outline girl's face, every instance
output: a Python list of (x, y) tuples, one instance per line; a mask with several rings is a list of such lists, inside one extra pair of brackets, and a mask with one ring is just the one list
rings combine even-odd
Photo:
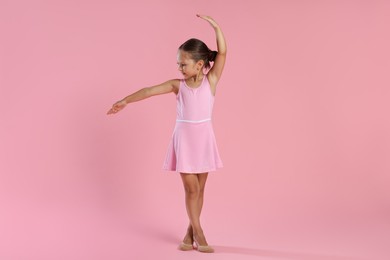
[(199, 73), (202, 69), (204, 63), (202, 59), (197, 62), (191, 58), (191, 54), (187, 52), (180, 50), (179, 50), (177, 55), (177, 59), (178, 69), (183, 75), (185, 79), (187, 79), (195, 76), (199, 74)]

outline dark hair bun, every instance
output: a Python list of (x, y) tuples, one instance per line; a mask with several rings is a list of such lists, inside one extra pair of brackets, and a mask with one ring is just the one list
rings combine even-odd
[(214, 62), (218, 52), (216, 51), (210, 51), (209, 53), (208, 60)]

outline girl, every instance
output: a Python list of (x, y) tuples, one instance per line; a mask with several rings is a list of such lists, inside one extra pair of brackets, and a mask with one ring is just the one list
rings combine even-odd
[[(177, 116), (175, 128), (168, 149), (163, 167), (166, 170), (180, 172), (185, 191), (185, 200), (189, 223), (185, 237), (179, 247), (180, 250), (192, 250), (195, 242), (197, 251), (204, 252), (214, 252), (213, 248), (208, 245), (200, 223), (200, 215), (202, 210), (204, 190), (209, 171), (214, 171), (223, 166), (218, 150), (211, 121), (212, 112), (216, 87), (224, 67), (226, 56), (226, 45), (224, 36), (218, 24), (210, 16), (196, 15), (208, 22), (215, 29), (218, 51), (212, 51), (201, 41), (197, 39), (191, 39), (179, 46), (177, 57), (179, 71), (183, 74), (183, 79), (175, 79), (167, 81), (159, 85), (143, 88), (119, 101), (114, 104), (107, 114), (114, 114), (120, 111), (129, 103), (139, 101), (157, 95), (175, 92), (177, 103)], [(214, 62), (212, 69), (209, 62)]]

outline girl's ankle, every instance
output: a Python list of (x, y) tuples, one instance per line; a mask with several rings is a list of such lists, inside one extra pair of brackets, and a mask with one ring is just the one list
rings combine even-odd
[(198, 230), (200, 231), (193, 231), (193, 236), (205, 237), (204, 236), (203, 230)]

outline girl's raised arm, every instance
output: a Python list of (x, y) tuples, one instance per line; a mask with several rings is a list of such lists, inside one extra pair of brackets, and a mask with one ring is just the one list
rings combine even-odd
[(174, 79), (165, 82), (161, 84), (149, 87), (143, 88), (115, 103), (112, 107), (107, 113), (107, 115), (116, 113), (123, 109), (128, 103), (130, 103), (138, 101), (157, 95), (173, 92), (177, 93), (177, 92), (179, 85), (179, 81), (178, 79)]
[(197, 14), (197, 16), (209, 22), (212, 27), (214, 28), (216, 36), (218, 52), (213, 65), (209, 72), (208, 71), (209, 76), (209, 80), (210, 80), (216, 85), (220, 78), (223, 70), (226, 58), (226, 54), (227, 50), (226, 43), (223, 33), (220, 27), (216, 22), (214, 19), (209, 16), (201, 15)]

